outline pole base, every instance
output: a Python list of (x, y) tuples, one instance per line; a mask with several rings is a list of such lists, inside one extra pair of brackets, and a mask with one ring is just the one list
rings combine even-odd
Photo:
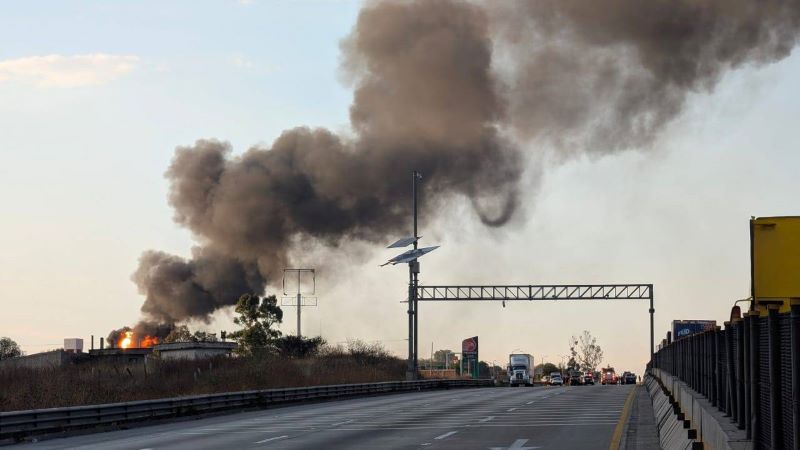
[(415, 371), (407, 371), (406, 374), (406, 380), (409, 381), (414, 381), (417, 379), (417, 375)]

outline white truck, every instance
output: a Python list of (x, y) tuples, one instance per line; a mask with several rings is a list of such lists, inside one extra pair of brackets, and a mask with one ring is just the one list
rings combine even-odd
[(514, 386), (523, 385), (528, 386), (532, 386), (534, 377), (534, 360), (532, 355), (528, 354), (511, 354), (509, 357), (508, 373), (509, 379), (509, 385)]

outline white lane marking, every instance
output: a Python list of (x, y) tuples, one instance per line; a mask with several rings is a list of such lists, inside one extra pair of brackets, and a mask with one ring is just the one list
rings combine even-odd
[(450, 432), (443, 434), (434, 438), (436, 440), (442, 440), (459, 432), (457, 431), (450, 431)]
[(353, 422), (355, 421), (355, 419), (351, 419), (349, 420), (348, 420), (332, 424), (330, 425), (333, 426), (337, 426)]
[(530, 405), (530, 404), (534, 403), (534, 401), (530, 401), (526, 403), (526, 405)]
[(290, 437), (287, 435), (284, 435), (276, 437), (270, 438), (255, 442), (255, 444), (260, 444), (272, 441), (284, 439)]
[(541, 448), (542, 447), (523, 447), (524, 444), (528, 442), (528, 439), (517, 439), (508, 447), (491, 447), (490, 450), (529, 450)]
[(483, 418), (479, 420), (479, 422), (484, 423), (485, 423), (494, 419), (496, 417), (494, 416), (489, 416), (484, 418)]
[(429, 446), (432, 444), (430, 443), (425, 443), (421, 444), (421, 446)]
[(507, 408), (507, 412), (511, 412), (517, 409), (516, 407), (508, 409)]

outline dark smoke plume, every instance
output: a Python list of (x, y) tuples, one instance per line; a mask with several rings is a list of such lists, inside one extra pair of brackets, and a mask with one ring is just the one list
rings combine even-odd
[(605, 0), (537, 0), (492, 3), (491, 14), (498, 49), (510, 60), (507, 81), (511, 85), (510, 106), (513, 128), (523, 138), (550, 141), (561, 151), (605, 153), (650, 145), (662, 129), (681, 112), (691, 92), (711, 92), (726, 70), (748, 64), (761, 64), (779, 60), (789, 55), (797, 41), (800, 28), (800, 0)]
[(145, 252), (133, 279), (146, 297), (142, 310), (146, 318), (165, 323), (204, 318), (248, 292), (261, 293), (291, 261), (293, 244), (309, 237), (335, 247), (343, 238), (383, 242), (387, 235), (405, 234), (408, 227), (410, 171), (417, 169), (425, 175), (425, 208), (432, 210), (459, 196), (471, 200), (481, 221), (490, 226), (503, 226), (517, 209), (519, 183), (525, 156), (516, 142), (529, 142), (561, 152), (606, 152), (647, 146), (682, 109), (690, 92), (710, 91), (727, 69), (745, 64), (772, 62), (788, 55), (797, 39), (800, 8), (797, 1), (693, 0), (549, 0), (479, 3), (444, 0), (370, 2), (360, 13), (352, 34), (342, 43), (343, 69), (355, 90), (350, 113), (354, 137), (343, 138), (327, 130), (302, 127), (286, 131), (268, 148), (253, 148), (236, 157), (227, 143), (205, 139), (178, 149), (167, 173), (176, 221), (193, 232), (201, 244), (188, 260), (155, 251)]

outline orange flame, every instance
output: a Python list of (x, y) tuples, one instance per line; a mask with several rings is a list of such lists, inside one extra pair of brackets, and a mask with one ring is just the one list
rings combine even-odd
[(126, 349), (129, 348), (149, 348), (159, 343), (159, 339), (154, 336), (145, 336), (142, 338), (136, 338), (132, 331), (127, 331), (120, 337), (117, 344), (118, 348)]

